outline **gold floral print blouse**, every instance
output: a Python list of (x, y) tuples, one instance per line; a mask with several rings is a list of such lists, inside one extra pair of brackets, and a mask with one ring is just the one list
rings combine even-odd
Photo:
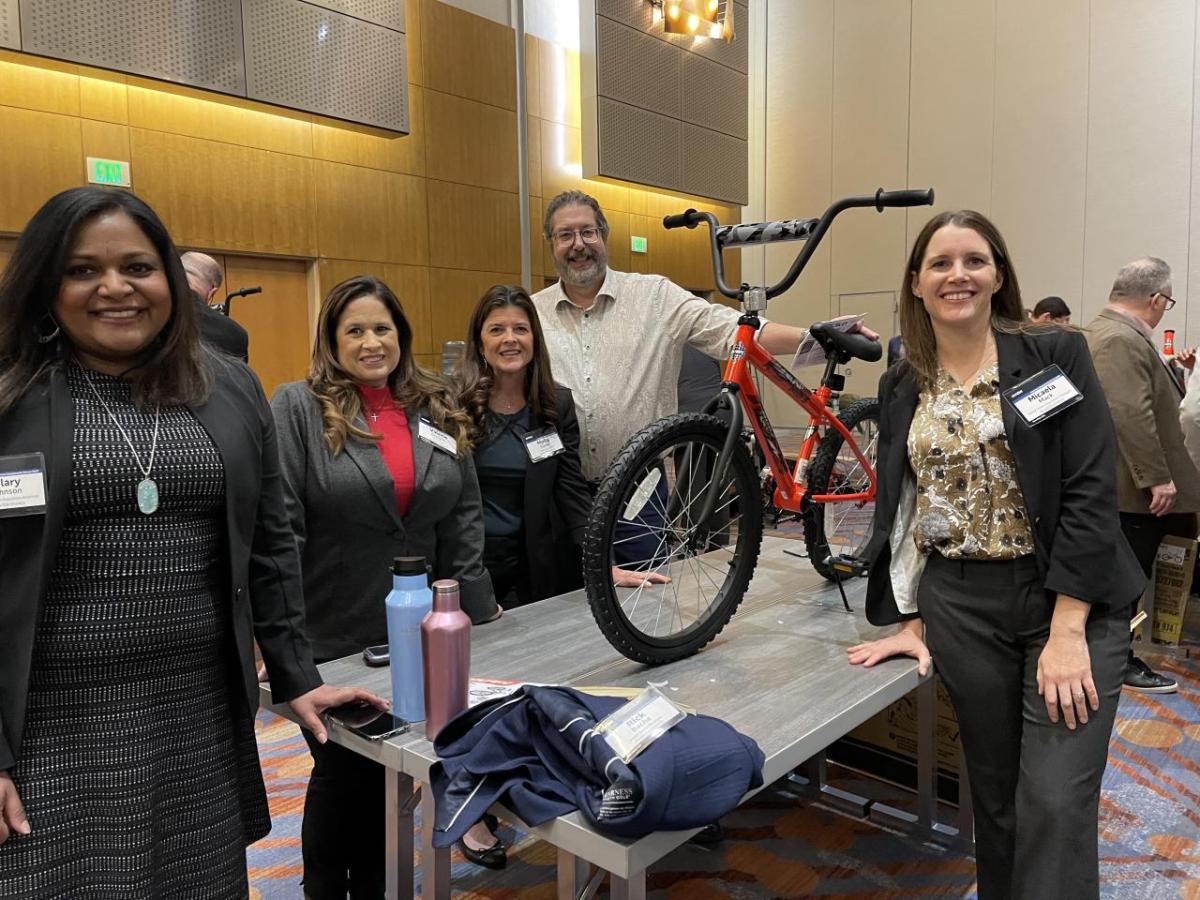
[(1034, 553), (1034, 544), (1023, 496), (1016, 477), (1015, 464), (1003, 426), (997, 364), (993, 362), (967, 391), (941, 369), (933, 392), (922, 392), (908, 436), (909, 459), (917, 480), (917, 502), (914, 538), (921, 553), (935, 551), (948, 558), (1007, 560)]

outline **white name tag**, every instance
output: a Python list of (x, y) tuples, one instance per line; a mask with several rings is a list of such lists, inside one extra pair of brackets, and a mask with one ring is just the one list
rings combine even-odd
[(526, 449), (532, 462), (537, 463), (565, 452), (565, 448), (559, 435), (555, 429), (548, 428), (541, 431), (525, 435), (524, 440)]
[(419, 422), (418, 429), (418, 435), (420, 439), (448, 453), (452, 456), (457, 457), (457, 441), (448, 434), (438, 429), (426, 420), (422, 418)]
[(42, 513), (46, 510), (45, 487), (45, 463), (43, 454), (39, 453), (0, 457), (0, 517), (31, 515)]
[(1044, 369), (1005, 392), (1003, 396), (1027, 424), (1033, 426), (1082, 400), (1082, 395), (1056, 363)]

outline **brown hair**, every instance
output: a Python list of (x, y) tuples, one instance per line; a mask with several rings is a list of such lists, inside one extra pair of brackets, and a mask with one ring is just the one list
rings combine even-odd
[(900, 293), (900, 325), (906, 360), (913, 367), (920, 387), (927, 390), (935, 384), (939, 367), (936, 340), (930, 318), (922, 300), (914, 295), (912, 288), (913, 277), (918, 273), (933, 235), (943, 227), (952, 226), (973, 230), (982, 237), (989, 246), (995, 266), (1002, 278), (1001, 286), (991, 297), (991, 325), (994, 330), (1009, 333), (1030, 330), (1048, 330), (1054, 326), (1028, 325), (1025, 321), (1018, 280), (1010, 261), (1006, 245), (997, 228), (982, 214), (972, 210), (951, 210), (940, 213), (929, 220), (916, 237), (905, 268)]
[(557, 409), (551, 367), (537, 311), (528, 292), (519, 285), (494, 285), (485, 292), (475, 307), (469, 323), (464, 355), (458, 366), (457, 372), (460, 385), (459, 400), (473, 422), (472, 438), (477, 440), (485, 434), (490, 392), (493, 385), (492, 371), (482, 354), (482, 331), (485, 321), (493, 311), (508, 307), (515, 307), (523, 311), (529, 320), (533, 338), (533, 358), (525, 373), (525, 394), (537, 419), (550, 424), (557, 422)]
[(335, 285), (321, 304), (307, 383), (321, 405), (326, 443), (334, 457), (341, 453), (350, 435), (369, 442), (381, 440), (382, 435), (357, 427), (354, 422), (362, 407), (357, 384), (337, 359), (337, 327), (346, 308), (352, 301), (365, 297), (374, 297), (388, 307), (397, 330), (400, 353), (399, 363), (388, 379), (389, 390), (396, 403), (407, 410), (421, 410), (433, 425), (455, 438), (460, 453), (470, 450), (470, 418), (456, 406), (451, 387), (441, 378), (420, 368), (412, 355), (413, 332), (398, 298), (383, 281), (368, 275), (358, 275)]
[(51, 311), (63, 278), (66, 261), (82, 227), (103, 215), (120, 212), (131, 218), (155, 249), (161, 261), (171, 297), (171, 313), (164, 327), (149, 345), (141, 362), (128, 373), (134, 399), (139, 405), (157, 404), (171, 405), (202, 402), (208, 397), (209, 378), (194, 305), (177, 251), (161, 219), (144, 201), (122, 189), (78, 186), (53, 196), (33, 215), (22, 232), (0, 280), (0, 414), (15, 406), (27, 388), (50, 369), (65, 364), (73, 354), (67, 337), (57, 326)]

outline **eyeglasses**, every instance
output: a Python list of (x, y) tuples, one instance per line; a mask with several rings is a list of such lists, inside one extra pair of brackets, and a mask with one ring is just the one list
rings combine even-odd
[(553, 232), (552, 239), (557, 246), (566, 247), (574, 244), (576, 235), (586, 244), (595, 244), (601, 240), (601, 230), (597, 227), (586, 227), (581, 229), (564, 229)]
[(1172, 309), (1176, 302), (1174, 298), (1160, 291), (1161, 292), (1156, 292), (1154, 296), (1162, 297), (1165, 301), (1165, 310), (1168, 311)]

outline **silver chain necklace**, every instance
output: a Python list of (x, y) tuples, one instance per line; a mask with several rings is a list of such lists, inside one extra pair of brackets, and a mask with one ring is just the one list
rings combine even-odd
[(138, 468), (143, 473), (143, 478), (137, 485), (136, 498), (139, 511), (145, 515), (150, 515), (158, 511), (160, 498), (157, 484), (150, 476), (154, 463), (159, 432), (161, 404), (156, 406), (153, 438), (148, 465), (143, 466), (132, 440), (117, 419), (95, 386), (86, 369), (82, 369), (85, 379), (93, 393), (125, 441), (131, 452)]

